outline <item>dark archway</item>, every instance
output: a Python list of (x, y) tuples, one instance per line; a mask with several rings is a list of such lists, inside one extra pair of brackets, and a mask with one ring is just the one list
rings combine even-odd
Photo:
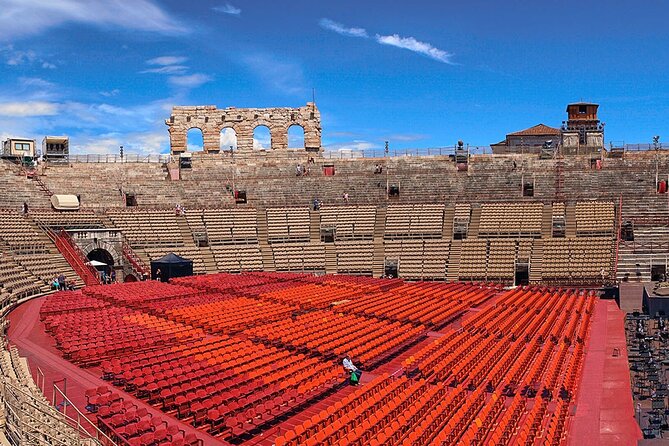
[(114, 265), (114, 259), (112, 255), (106, 250), (101, 248), (97, 248), (88, 253), (86, 257), (90, 260), (93, 260), (104, 263), (112, 268)]
[(127, 274), (124, 278), (124, 282), (137, 282), (138, 280), (136, 276), (132, 274)]

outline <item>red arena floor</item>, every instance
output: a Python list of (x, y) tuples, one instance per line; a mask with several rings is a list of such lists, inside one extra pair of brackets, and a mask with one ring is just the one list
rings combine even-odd
[[(507, 444), (584, 444), (634, 444), (642, 436), (634, 420), (624, 335), (623, 314), (612, 301), (602, 301), (586, 291), (533, 287), (505, 290), (495, 284), (417, 283), (361, 277), (258, 273), (254, 274), (197, 276), (175, 280), (170, 284), (151, 282), (89, 287), (81, 291), (60, 293), (25, 303), (10, 314), (9, 339), (27, 358), (38, 383), (44, 375), (44, 393), (51, 400), (54, 381), (66, 387), (70, 401), (119, 444), (135, 445), (232, 444), (256, 445)], [(360, 386), (350, 387), (340, 361), (346, 353), (364, 370)]]

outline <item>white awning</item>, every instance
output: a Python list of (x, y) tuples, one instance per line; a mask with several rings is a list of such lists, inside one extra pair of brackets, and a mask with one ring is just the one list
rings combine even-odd
[(74, 195), (52, 195), (51, 198), (51, 203), (54, 209), (59, 210), (79, 210), (79, 206), (80, 207), (78, 198)]
[(107, 264), (96, 260), (90, 260), (88, 263), (92, 266), (96, 267), (101, 266), (108, 266)]

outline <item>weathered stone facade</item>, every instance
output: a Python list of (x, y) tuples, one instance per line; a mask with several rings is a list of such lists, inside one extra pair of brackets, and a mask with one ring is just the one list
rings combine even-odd
[(267, 126), (271, 134), (271, 150), (288, 150), (288, 128), (294, 125), (302, 126), (304, 133), (304, 148), (311, 152), (318, 152), (322, 151), (321, 142), (321, 124), (320, 113), (314, 102), (308, 102), (305, 107), (295, 108), (247, 108), (243, 109), (231, 107), (220, 109), (215, 106), (175, 106), (169, 119), (165, 121), (169, 128), (171, 151), (174, 155), (187, 151), (187, 131), (193, 128), (199, 128), (203, 134), (204, 151), (208, 153), (215, 153), (220, 151), (220, 145), (221, 131), (226, 128), (231, 128), (235, 131), (237, 138), (237, 151), (242, 152), (253, 152), (253, 137), (254, 129), (259, 126)]

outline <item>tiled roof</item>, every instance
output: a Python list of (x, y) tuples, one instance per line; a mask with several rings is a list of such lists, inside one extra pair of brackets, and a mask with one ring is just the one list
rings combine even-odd
[(560, 134), (560, 130), (543, 124), (539, 124), (532, 127), (516, 132), (508, 134), (507, 136), (524, 136), (547, 135), (556, 135)]

